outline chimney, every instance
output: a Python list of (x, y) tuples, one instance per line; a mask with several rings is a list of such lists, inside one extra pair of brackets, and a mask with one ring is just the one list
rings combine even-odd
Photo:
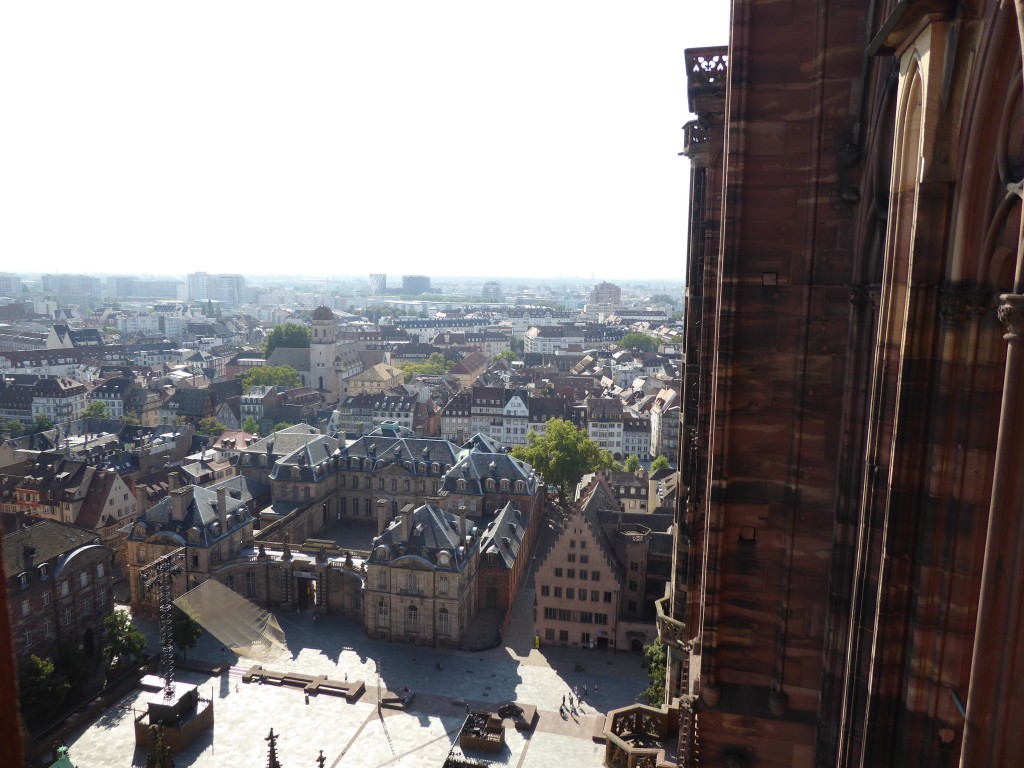
[(460, 545), (464, 545), (467, 531), (466, 505), (462, 503), (459, 507), (459, 541)]
[(384, 531), (387, 526), (387, 501), (384, 499), (378, 499), (377, 504), (377, 536), (380, 536)]
[(187, 508), (192, 497), (190, 485), (184, 487), (176, 488), (170, 492), (170, 496), (172, 504), (172, 520), (183, 521)]
[(23, 555), (24, 571), (30, 571), (34, 565), (34, 557), (36, 553), (36, 549), (26, 544), (23, 548)]
[(169, 491), (173, 491), (178, 488), (178, 472), (170, 472), (167, 476), (168, 485)]
[(228, 530), (227, 507), (227, 492), (226, 487), (222, 486), (217, 489), (217, 514), (221, 529), (221, 535), (224, 535)]
[(412, 528), (414, 507), (411, 503), (406, 505), (401, 509), (402, 532), (402, 542), (407, 544), (411, 536)]

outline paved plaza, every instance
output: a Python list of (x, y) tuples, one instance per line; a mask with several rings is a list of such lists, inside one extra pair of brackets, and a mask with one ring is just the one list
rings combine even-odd
[[(470, 706), (494, 708), (505, 701), (518, 700), (538, 706), (538, 723), (529, 735), (506, 729), (506, 748), (502, 754), (471, 753), (472, 757), (507, 766), (601, 766), (604, 747), (592, 738), (606, 711), (631, 703), (647, 683), (638, 654), (532, 647), (532, 589), (527, 585), (515, 606), (508, 634), (499, 648), (473, 653), (392, 644), (367, 638), (358, 623), (338, 617), (322, 616), (314, 625), (311, 614), (277, 613), (288, 647), (258, 661), (269, 669), (366, 681), (366, 693), (354, 704), (332, 695), (311, 696), (307, 704), (301, 689), (242, 683), (242, 673), (256, 662), (225, 653), (232, 670), (218, 678), (180, 671), (176, 679), (200, 686), (202, 694), (214, 698), (215, 729), (175, 759), (178, 766), (265, 765), (269, 728), (279, 735), (278, 752), (284, 767), (314, 766), (321, 749), (328, 766), (441, 766)], [(106, 712), (83, 732), (67, 735), (73, 762), (82, 766), (142, 766), (146, 751), (134, 748), (133, 711), (142, 711), (153, 693), (137, 690)], [(378, 672), (382, 689), (396, 693), (408, 686), (415, 696), (408, 711), (377, 710)], [(217, 663), (223, 657), (218, 641), (206, 634), (189, 656)], [(564, 696), (588, 688), (576, 717), (563, 718), (558, 711)], [(155, 625), (145, 621), (139, 623), (150, 639), (150, 649), (156, 649)]]

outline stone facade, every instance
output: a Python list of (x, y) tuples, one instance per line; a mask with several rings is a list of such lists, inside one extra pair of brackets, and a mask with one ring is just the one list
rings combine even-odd
[(740, 0), (733, 5), (731, 48), (687, 50), (688, 92), (695, 119), (684, 127), (684, 152), (691, 161), (687, 300), (679, 465), (682, 472), (674, 579), (660, 624), (669, 649), (668, 697), (683, 700), (678, 756), (682, 765), (741, 763), (769, 768), (796, 765), (1009, 765), (1024, 751), (1021, 698), (1024, 635), (1019, 594), (1024, 534), (1020, 375), (1021, 178), (1024, 171), (1019, 3), (854, 2), (850, 0), (787, 3)]

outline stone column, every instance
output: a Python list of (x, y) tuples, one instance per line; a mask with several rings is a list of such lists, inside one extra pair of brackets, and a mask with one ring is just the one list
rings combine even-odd
[(1019, 727), (1024, 718), (1024, 566), (1024, 443), (1020, 435), (1024, 422), (1024, 294), (1003, 294), (998, 316), (1008, 331), (1004, 337), (1008, 343), (1000, 421), (994, 465), (991, 499), (967, 705), (961, 764), (962, 768), (1009, 765), (1024, 751), (1024, 731)]

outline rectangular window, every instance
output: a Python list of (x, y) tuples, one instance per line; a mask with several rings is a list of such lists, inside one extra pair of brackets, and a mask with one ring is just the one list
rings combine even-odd
[(552, 620), (556, 618), (556, 609), (552, 607), (544, 607), (544, 618), (547, 619)]
[(595, 571), (591, 571), (591, 580), (596, 582), (601, 580), (600, 579), (600, 575), (599, 571), (593, 570)]
[(73, 615), (71, 606), (66, 606), (63, 611), (62, 618), (62, 623), (64, 627), (69, 627), (72, 622)]
[(21, 607), (21, 611), (22, 617), (28, 617), (30, 610), (30, 600), (26, 599), (22, 601)]
[(580, 548), (581, 550), (586, 549), (586, 544), (588, 543), (584, 540), (581, 540), (580, 544)]
[(439, 593), (442, 595), (448, 595), (449, 589), (449, 584), (447, 575), (442, 575), (439, 579)]
[(580, 555), (580, 556), (579, 560), (580, 564), (588, 564), (588, 556), (586, 555)]
[(599, 613), (594, 616), (595, 623), (599, 625), (607, 625), (608, 621), (607, 620), (607, 614)]
[(635, 561), (631, 561), (629, 565), (631, 573), (632, 572), (638, 572), (639, 564)]
[(576, 541), (574, 540), (570, 540), (570, 549), (575, 549), (576, 545)]
[(571, 621), (571, 612), (567, 609), (558, 609), (558, 619), (561, 621)]
[(575, 598), (575, 592), (574, 588), (570, 587), (566, 589), (566, 598), (571, 600)]
[(575, 578), (575, 569), (571, 568), (567, 569), (567, 577), (571, 579), (571, 578)]
[(545, 628), (545, 640), (554, 641), (555, 635), (555, 630), (552, 628)]
[(586, 601), (587, 599), (587, 590), (582, 588), (578, 590), (579, 601)]
[(593, 623), (593, 614), (588, 611), (580, 611), (580, 623), (588, 624)]
[(88, 571), (82, 571), (79, 576), (80, 587), (84, 588), (88, 586)]
[(541, 595), (547, 597), (550, 593), (550, 589), (549, 585), (542, 585), (541, 588)]
[(63, 580), (60, 585), (60, 593), (61, 597), (67, 597), (70, 593), (70, 585), (68, 580)]
[(44, 591), (41, 596), (43, 607), (50, 605), (50, 595), (48, 591)]
[(630, 579), (628, 583), (628, 589), (633, 592), (636, 592), (638, 588), (638, 583), (636, 580)]
[(560, 578), (563, 576), (563, 572), (562, 568), (557, 568), (557, 566), (554, 570), (554, 574), (556, 578)]
[(88, 616), (91, 612), (92, 608), (92, 603), (90, 598), (85, 598), (82, 602), (81, 607), (81, 611), (84, 616)]
[(576, 557), (575, 553), (569, 553), (567, 556), (567, 561), (571, 563), (575, 563), (576, 561)]
[(245, 578), (245, 597), (255, 597), (257, 592), (256, 583), (256, 574), (253, 572), (247, 572)]
[(97, 596), (97, 604), (102, 607), (106, 604), (106, 589), (99, 589)]
[(54, 620), (50, 617), (46, 617), (44, 620), (44, 635), (47, 639), (54, 635)]
[(569, 636), (568, 630), (559, 630), (559, 640), (562, 642), (568, 642)]
[(561, 598), (562, 596), (562, 588), (559, 586), (555, 586), (554, 589), (554, 597), (557, 598)]
[(590, 644), (590, 632), (581, 632), (581, 644), (585, 646)]
[(580, 580), (587, 580), (588, 578), (588, 572), (585, 570), (581, 569), (580, 572), (579, 576)]
[(612, 592), (606, 590), (603, 594), (603, 602), (607, 603), (611, 603), (612, 601)]
[(104, 563), (98, 563), (96, 567), (96, 573), (98, 579), (103, 579), (105, 571), (104, 570)]
[(28, 646), (32, 644), (32, 633), (30, 628), (26, 628), (24, 632), (24, 636), (23, 637), (25, 646)]
[(596, 590), (590, 590), (590, 601), (595, 602), (599, 602), (600, 598), (600, 593)]

